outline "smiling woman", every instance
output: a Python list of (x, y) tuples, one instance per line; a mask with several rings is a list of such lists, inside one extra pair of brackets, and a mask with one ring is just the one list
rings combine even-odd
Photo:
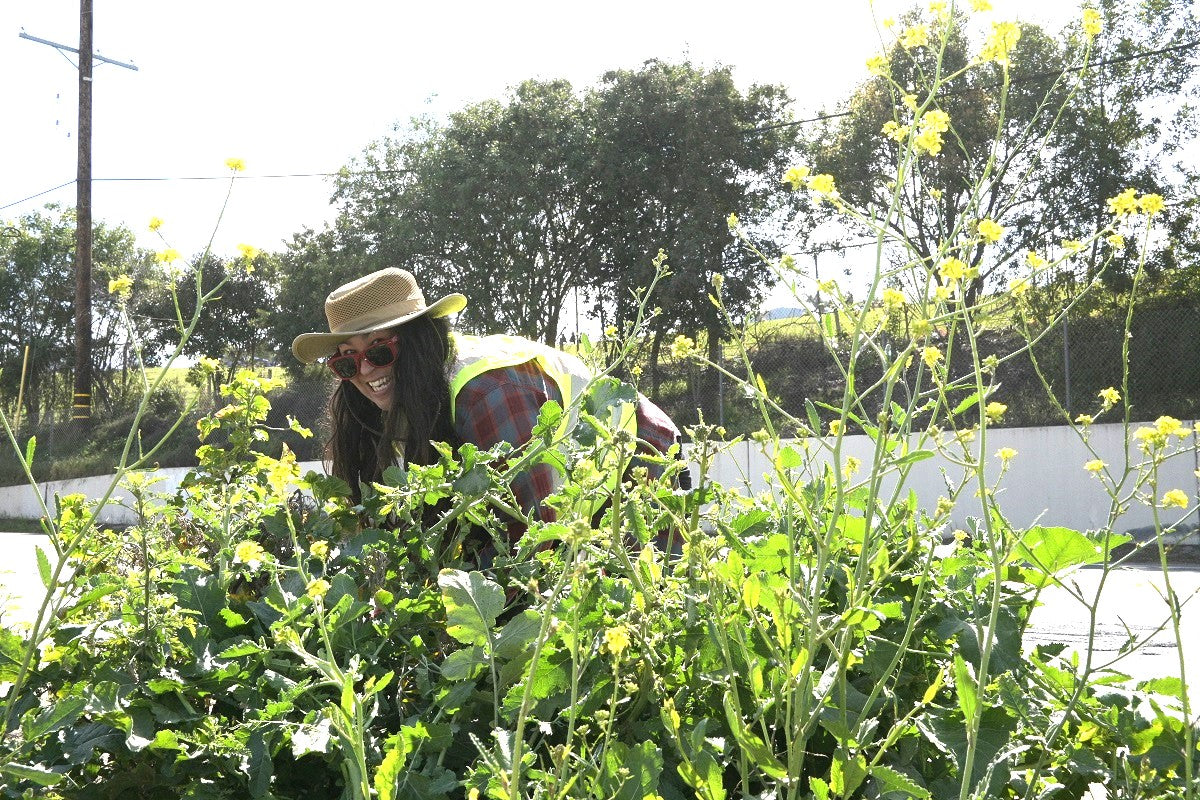
[[(456, 447), (468, 443), (486, 450), (503, 441), (519, 448), (530, 441), (542, 406), (550, 400), (567, 407), (593, 379), (593, 372), (575, 356), (514, 336), (469, 336), (452, 332), (448, 317), (466, 307), (465, 297), (454, 292), (428, 305), (411, 272), (388, 267), (331, 291), (324, 305), (330, 332), (303, 333), (292, 342), (293, 355), (306, 364), (322, 360), (340, 381), (329, 406), (331, 434), (325, 451), (334, 475), (346, 481), (355, 500), (362, 500), (361, 484), (379, 481), (388, 466), (437, 463), (436, 441)], [(640, 452), (664, 454), (675, 442), (679, 430), (663, 412), (639, 394), (612, 421), (637, 440)], [(554, 514), (541, 503), (557, 485), (557, 476), (550, 464), (538, 463), (517, 475), (510, 486), (521, 512), (547, 521)], [(523, 525), (510, 526), (510, 536), (519, 535)]]

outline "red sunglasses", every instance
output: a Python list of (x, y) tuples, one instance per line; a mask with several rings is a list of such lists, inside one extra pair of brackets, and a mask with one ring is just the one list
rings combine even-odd
[(360, 369), (362, 360), (366, 359), (369, 363), (377, 367), (384, 367), (390, 365), (396, 360), (398, 353), (398, 336), (393, 336), (386, 340), (372, 344), (364, 350), (351, 353), (336, 354), (326, 359), (326, 365), (342, 380), (349, 380), (356, 376)]

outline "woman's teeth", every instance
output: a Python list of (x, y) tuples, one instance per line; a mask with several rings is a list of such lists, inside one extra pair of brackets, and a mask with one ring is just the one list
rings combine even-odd
[(368, 383), (372, 390), (377, 392), (387, 387), (391, 382), (391, 377), (386, 376), (369, 382)]

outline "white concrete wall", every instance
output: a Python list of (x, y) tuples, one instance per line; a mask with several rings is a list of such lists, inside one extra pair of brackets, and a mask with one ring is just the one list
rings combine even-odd
[[(999, 473), (999, 461), (992, 455), (1002, 447), (1011, 447), (1018, 452), (997, 492), (1000, 505), (1013, 524), (1021, 528), (1032, 524), (1059, 525), (1080, 529), (1094, 529), (1106, 525), (1110, 502), (1096, 477), (1082, 469), (1085, 462), (1097, 456), (1121, 472), (1126, 459), (1123, 426), (1116, 424), (1092, 425), (1090, 440), (1095, 456), (1069, 427), (990, 429), (984, 448), (991, 483)], [(728, 449), (712, 467), (710, 478), (753, 494), (767, 490), (771, 463), (760, 445), (747, 441)], [(964, 470), (940, 454), (914, 465), (903, 487), (915, 491), (923, 508), (933, 508), (939, 496), (948, 494), (944, 476), (960, 480)], [(1196, 449), (1168, 461), (1159, 472), (1159, 495), (1169, 489), (1180, 489), (1200, 502), (1200, 463)], [(0, 516), (34, 519), (42, 515), (36, 493), (28, 486), (0, 488)], [(38, 491), (51, 509), (54, 495), (81, 492), (96, 498), (106, 491), (111, 478), (99, 477), (46, 483)], [(1135, 500), (1114, 527), (1121, 531), (1153, 524), (1151, 508)], [(857, 456), (868, 469), (875, 449), (867, 436), (846, 436), (843, 441), (843, 456)], [(128, 493), (118, 489), (101, 519), (107, 523), (133, 522), (132, 512), (118, 504), (128, 501)], [(974, 485), (963, 492), (953, 517), (954, 524), (962, 527), (967, 516), (978, 515), (979, 507)], [(160, 491), (174, 492), (187, 469), (161, 469), (164, 480), (155, 487)], [(1177, 509), (1162, 511), (1163, 524), (1176, 524), (1184, 514)], [(302, 463), (302, 471), (324, 469), (320, 461)], [(812, 468), (828, 463), (828, 455), (813, 457)], [(1128, 456), (1136, 462), (1142, 454), (1131, 445)], [(1187, 522), (1197, 523), (1200, 512), (1193, 510)], [(800, 451), (800, 442), (789, 442)], [(1195, 445), (1194, 438), (1183, 442)], [(894, 490), (894, 479), (887, 487)]]
[[(1115, 474), (1123, 473), (1127, 458), (1122, 424), (1092, 425), (1089, 439), (1094, 455), (1070, 427), (1008, 428), (989, 430), (983, 449), (989, 484), (993, 485), (1000, 471), (1000, 461), (993, 455), (1004, 446), (1018, 451), (997, 490), (999, 505), (1014, 526), (1059, 525), (1084, 530), (1106, 526), (1111, 503), (1099, 480), (1082, 466), (1095, 457), (1107, 462)], [(713, 479), (727, 486), (744, 486), (752, 494), (766, 490), (772, 463), (759, 444), (748, 441), (738, 445), (711, 470)], [(904, 492), (915, 490), (922, 508), (934, 508), (939, 496), (947, 495), (946, 478), (958, 484), (965, 470), (940, 454), (914, 464), (904, 484)], [(1193, 449), (1169, 460), (1158, 470), (1159, 496), (1169, 489), (1180, 489), (1200, 503), (1200, 459), (1194, 436), (1181, 441)], [(1122, 531), (1154, 524), (1151, 507), (1133, 498), (1127, 511), (1118, 517), (1113, 529)], [(872, 440), (862, 435), (843, 438), (842, 455), (859, 458), (864, 465), (860, 478), (869, 467), (875, 450)], [(981, 514), (975, 484), (964, 490), (952, 516), (953, 524), (962, 527), (967, 517)], [(1174, 524), (1186, 516), (1178, 509), (1159, 510), (1163, 524)], [(813, 470), (831, 461), (828, 453), (814, 448)], [(1128, 453), (1130, 464), (1142, 461), (1142, 453), (1131, 442)], [(1200, 511), (1192, 510), (1186, 521), (1195, 524), (1200, 518)], [(1127, 498), (1132, 488), (1131, 479), (1119, 495)], [(894, 491), (896, 481), (885, 482), (886, 489)], [(977, 456), (980, 452), (978, 441), (970, 445)]]

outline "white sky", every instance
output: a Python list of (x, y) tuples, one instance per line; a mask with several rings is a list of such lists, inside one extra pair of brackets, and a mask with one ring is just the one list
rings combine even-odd
[[(162, 233), (184, 255), (203, 251), (225, 192), (225, 181), (108, 182), (99, 179), (222, 176), (226, 157), (237, 156), (247, 163), (215, 241), (215, 252), (232, 256), (239, 241), (277, 250), (296, 232), (331, 220), (330, 183), (322, 178), (254, 179), (258, 175), (334, 172), (373, 140), (417, 114), (444, 114), (475, 101), (499, 96), (523, 79), (565, 77), (581, 88), (612, 68), (634, 68), (650, 57), (732, 66), (738, 83), (769, 82), (790, 86), (798, 116), (834, 105), (865, 75), (864, 60), (880, 48), (868, 0), (744, 0), (732, 2), (634, 0), (482, 2), (255, 0), (95, 0), (95, 52), (140, 67), (138, 72), (98, 63), (95, 72), (93, 140), (93, 218), (129, 226), (146, 248), (163, 246), (144, 226), (153, 215), (167, 220)], [(0, 72), (5, 78), (4, 122), (0, 127), (0, 208), (0, 220), (11, 220), (50, 201), (74, 205), (73, 184), (27, 202), (14, 202), (74, 179), (76, 164), (76, 71), (56, 49), (17, 37), (20, 30), (41, 38), (78, 46), (78, 0), (5, 0), (0, 6)], [(992, 19), (1022, 19), (1057, 26), (1074, 16), (1072, 0), (993, 0)], [(876, 0), (877, 17), (897, 16), (912, 3)]]

